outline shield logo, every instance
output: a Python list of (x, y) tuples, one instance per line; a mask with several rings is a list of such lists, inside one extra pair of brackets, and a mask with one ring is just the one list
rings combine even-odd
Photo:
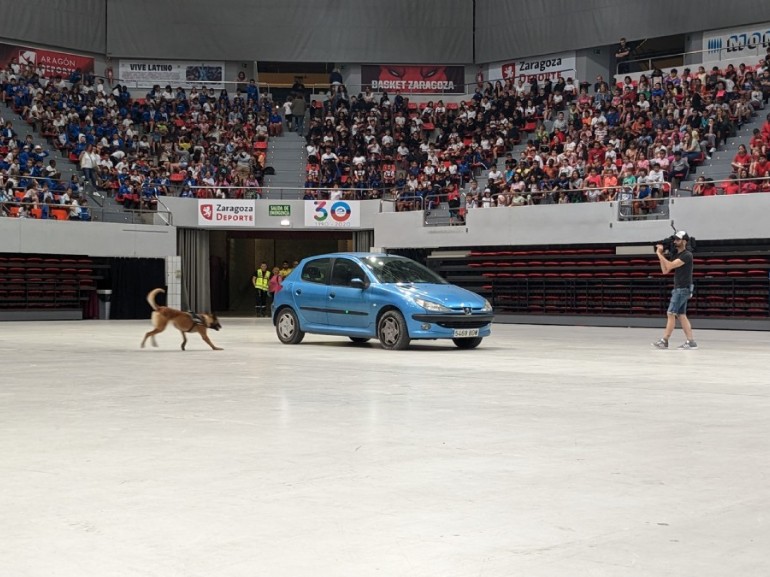
[(37, 52), (33, 50), (20, 50), (18, 57), (19, 64), (31, 66), (35, 66), (37, 62)]
[(203, 218), (207, 220), (213, 220), (213, 204), (201, 204), (199, 208), (200, 209), (200, 213)]

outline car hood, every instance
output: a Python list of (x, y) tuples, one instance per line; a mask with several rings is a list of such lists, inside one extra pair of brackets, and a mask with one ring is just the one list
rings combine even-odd
[(405, 283), (403, 284), (382, 284), (381, 287), (389, 291), (396, 292), (412, 298), (420, 298), (439, 303), (449, 308), (461, 308), (465, 307), (478, 308), (483, 308), (485, 302), (484, 298), (472, 292), (457, 286), (449, 284), (430, 284), (426, 283), (410, 284)]

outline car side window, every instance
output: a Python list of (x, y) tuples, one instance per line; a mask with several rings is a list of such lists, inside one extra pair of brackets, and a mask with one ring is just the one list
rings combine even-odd
[(328, 258), (321, 258), (308, 261), (303, 267), (301, 277), (303, 281), (322, 284), (326, 284), (330, 276), (331, 260)]
[(354, 278), (358, 278), (362, 280), (366, 280), (366, 275), (359, 265), (349, 259), (341, 258), (335, 259), (332, 275), (331, 284), (337, 286), (350, 286), (350, 281)]

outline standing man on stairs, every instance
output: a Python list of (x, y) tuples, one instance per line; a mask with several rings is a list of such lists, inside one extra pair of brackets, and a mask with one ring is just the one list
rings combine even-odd
[(257, 317), (265, 317), (269, 316), (268, 306), (269, 284), (269, 280), (271, 275), (266, 262), (262, 262), (259, 269), (257, 270), (252, 278), (252, 282), (256, 292), (256, 307)]
[(294, 121), (296, 130), (299, 136), (302, 136), (304, 131), (304, 122), (306, 110), (306, 104), (303, 92), (297, 92), (292, 102), (292, 117)]

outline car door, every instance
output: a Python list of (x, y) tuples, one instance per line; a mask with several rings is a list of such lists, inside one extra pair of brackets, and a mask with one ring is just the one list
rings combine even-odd
[(328, 322), (327, 307), (328, 284), (331, 270), (331, 258), (319, 258), (310, 260), (304, 264), (299, 281), (292, 284), (293, 297), (302, 320), (301, 324), (305, 329), (308, 324), (319, 326), (326, 326)]
[(368, 278), (364, 270), (354, 260), (342, 257), (334, 260), (327, 300), (328, 320), (330, 327), (338, 327), (342, 329), (365, 329), (372, 323), (369, 291), (361, 286), (351, 286), (352, 279), (360, 279), (368, 285)]

